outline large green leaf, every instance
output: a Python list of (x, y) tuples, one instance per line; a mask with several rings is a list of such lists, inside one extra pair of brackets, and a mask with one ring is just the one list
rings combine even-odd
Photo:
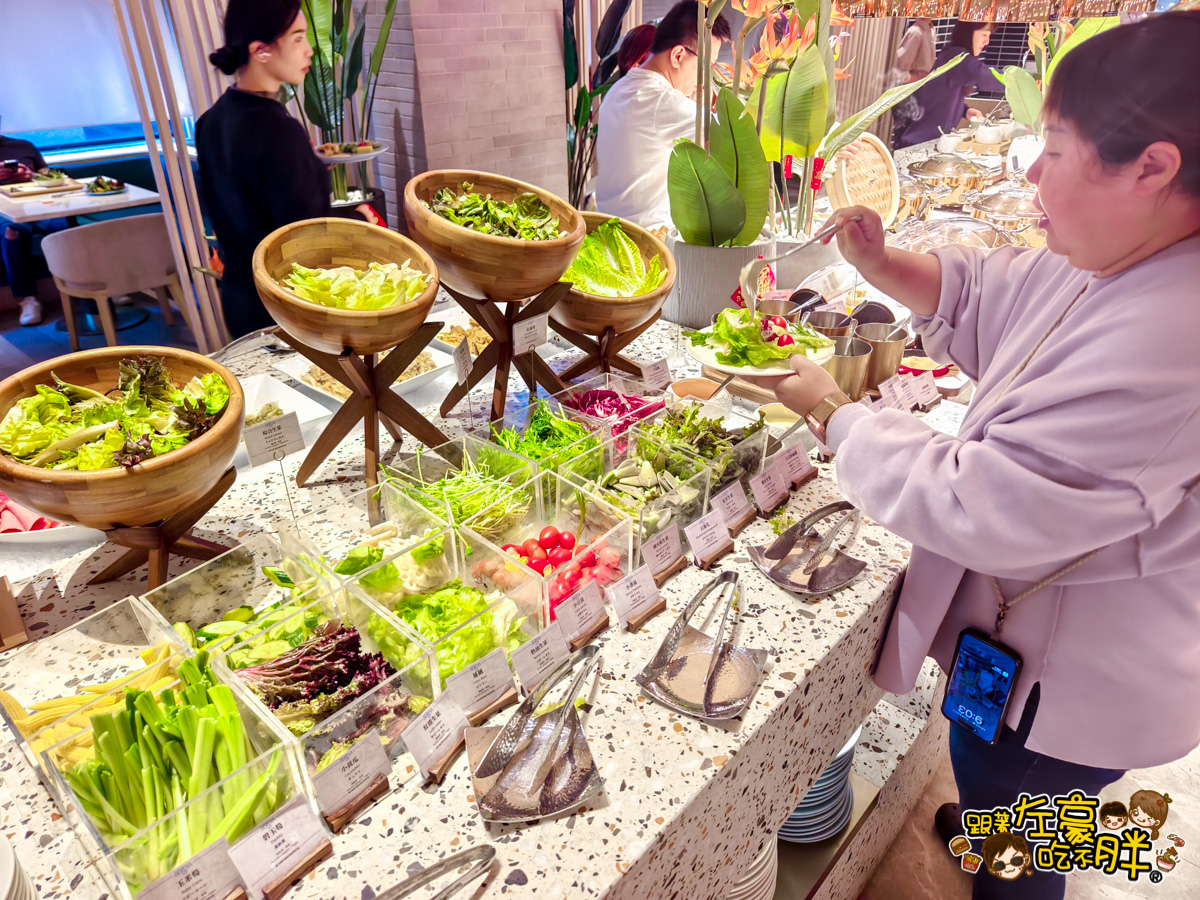
[(835, 92), (836, 88), (835, 71), (835, 63), (830, 38), (830, 31), (832, 15), (832, 0), (819, 0), (817, 15), (817, 25), (814, 43), (818, 49), (825, 67), (827, 84), (826, 117), (822, 135), (826, 134), (835, 122)]
[(619, 43), (622, 21), (629, 9), (632, 0), (614, 0), (605, 12), (597, 29), (595, 44), (595, 52), (598, 57), (603, 58), (616, 50)]
[(960, 54), (917, 82), (896, 86), (884, 92), (874, 103), (854, 114), (835, 128), (827, 135), (822, 143), (819, 154), (822, 158), (830, 159), (840, 150), (861, 136), (878, 117), (908, 97), (924, 84), (941, 75), (961, 62), (966, 55)]
[(346, 46), (345, 56), (342, 66), (342, 94), (345, 99), (352, 99), (358, 87), (358, 82), (363, 66), (363, 49), (366, 19), (366, 9), (365, 5), (357, 12), (355, 26)]
[(756, 109), (765, 80), (766, 99), (759, 131), (766, 160), (782, 163), (784, 156), (805, 157), (812, 156), (826, 131), (829, 100), (829, 84), (824, 63), (816, 42), (800, 53), (788, 71), (759, 81), (748, 102), (748, 109)]
[(370, 58), (369, 70), (372, 80), (378, 76), (390, 34), (395, 13), (396, 0), (387, 0), (378, 36)]
[(728, 88), (721, 88), (716, 99), (716, 113), (710, 134), (710, 153), (736, 186), (745, 204), (745, 225), (733, 242), (737, 246), (745, 246), (758, 239), (768, 210), (769, 168), (752, 119), (746, 111), (744, 106)]
[(1045, 80), (1048, 85), (1058, 64), (1065, 55), (1084, 41), (1102, 32), (1117, 26), (1120, 22), (1120, 17), (1109, 17), (1105, 18), (1090, 18), (1079, 20), (1073, 32), (1062, 44), (1053, 56), (1046, 69)]
[(687, 244), (705, 246), (722, 246), (736, 238), (744, 227), (746, 216), (745, 204), (735, 185), (719, 164), (694, 143), (687, 139), (676, 142), (669, 160), (668, 177), (668, 191), (673, 222)]
[(1040, 115), (1043, 99), (1042, 94), (1033, 75), (1018, 66), (1007, 66), (1004, 73), (1005, 98), (1012, 110), (1012, 116), (1017, 122), (1032, 127), (1036, 124)]
[(338, 139), (342, 119), (340, 105), (337, 101), (337, 91), (332, 77), (322, 78), (317, 66), (313, 66), (304, 78), (304, 108), (310, 120), (324, 133), (327, 140)]
[(302, 0), (302, 9), (307, 20), (308, 30), (308, 39), (314, 50), (314, 62), (319, 56), (320, 62), (332, 68), (334, 55), (332, 43), (333, 23), (333, 9), (332, 0)]
[(576, 85), (579, 79), (578, 50), (574, 24), (575, 0), (563, 0), (563, 53), (565, 77), (565, 86), (568, 91)]

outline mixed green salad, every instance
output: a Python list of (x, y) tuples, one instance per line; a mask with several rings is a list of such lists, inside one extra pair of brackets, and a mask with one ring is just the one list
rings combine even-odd
[(448, 187), (436, 191), (431, 202), (425, 204), (432, 212), (458, 225), (481, 233), (525, 240), (550, 240), (561, 236), (558, 219), (547, 204), (536, 193), (524, 192), (508, 202), (475, 193), (473, 184), (465, 182), (460, 185), (461, 194)]
[(694, 346), (708, 346), (715, 349), (718, 362), (724, 365), (743, 367), (756, 367), (801, 353), (813, 356), (814, 352), (833, 345), (834, 341), (814, 330), (806, 324), (793, 324), (778, 316), (764, 316), (753, 314), (747, 309), (728, 309), (722, 310), (710, 332), (684, 332)]
[(58, 169), (48, 169), (47, 171), (33, 174), (33, 180), (37, 182), (54, 181), (62, 179), (66, 177), (65, 172)]
[[(603, 466), (603, 455), (599, 436), (582, 425), (559, 413), (547, 401), (539, 401), (532, 407), (523, 432), (509, 426), (499, 431), (492, 425), (492, 441), (506, 449), (538, 462), (541, 470), (555, 472), (564, 467), (584, 477), (597, 477)], [(488, 460), (494, 470), (517, 462), (510, 457), (501, 460), (500, 454), (489, 454), (481, 449), (479, 458)]]
[(618, 219), (614, 218), (602, 224), (586, 236), (575, 259), (559, 281), (573, 283), (576, 290), (603, 297), (620, 298), (634, 297), (648, 293), (661, 285), (666, 275), (660, 256), (656, 254), (647, 266), (637, 245), (622, 229)]
[(343, 266), (326, 269), (305, 267), (293, 262), (293, 271), (282, 283), (303, 299), (316, 304), (339, 309), (364, 310), (382, 309), (406, 304), (419, 296), (426, 288), (429, 277), (406, 260), (403, 264), (371, 262), (366, 270)]
[(713, 492), (760, 468), (765, 449), (762, 442), (747, 440), (766, 428), (766, 421), (761, 411), (756, 422), (743, 428), (726, 429), (723, 417), (709, 418), (702, 415), (702, 406), (690, 405), (683, 408), (669, 408), (657, 421), (639, 426), (642, 433), (672, 448), (694, 454), (710, 462), (713, 476), (712, 488)]
[(107, 393), (61, 381), (53, 372), (54, 386), (38, 385), (36, 395), (19, 400), (0, 421), (0, 451), (26, 465), (57, 470), (95, 470), (122, 466), (128, 468), (186, 445), (213, 427), (228, 404), (230, 390), (221, 376), (211, 372), (176, 388), (162, 359), (151, 357), (122, 359), (117, 384)]

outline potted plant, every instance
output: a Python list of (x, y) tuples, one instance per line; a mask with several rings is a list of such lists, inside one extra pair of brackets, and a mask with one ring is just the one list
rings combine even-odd
[(1119, 17), (1081, 19), (1074, 27), (1069, 22), (1061, 21), (1052, 24), (1034, 23), (1028, 27), (1028, 44), (1037, 74), (1017, 66), (1007, 66), (1003, 72), (992, 71), (1005, 87), (1005, 99), (1011, 109), (1014, 120), (1030, 129), (1030, 133), (1013, 139), (1008, 156), (1010, 171), (1015, 165), (1026, 172), (1040, 154), (1043, 146), (1039, 125), (1044, 89), (1061, 57), (1088, 38), (1119, 24)]
[[(302, 0), (302, 8), (308, 23), (308, 39), (315, 52), (303, 85), (302, 101), (297, 104), (302, 120), (316, 127), (323, 144), (370, 144), (371, 116), (378, 79), (396, 8), (396, 0), (386, 0), (380, 30), (369, 58), (364, 57), (366, 14), (365, 4), (354, 10), (349, 0)], [(352, 208), (365, 201), (381, 212), (385, 207), (383, 190), (367, 186), (367, 162), (333, 164), (331, 174), (335, 215), (340, 206)], [(357, 165), (357, 187), (349, 186), (347, 168)]]

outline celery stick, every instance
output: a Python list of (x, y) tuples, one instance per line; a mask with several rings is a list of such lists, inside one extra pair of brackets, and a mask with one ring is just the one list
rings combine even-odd
[(205, 838), (204, 847), (223, 837), (227, 837), (231, 843), (235, 841), (252, 825), (254, 811), (264, 794), (279, 765), (280, 754), (278, 750), (272, 757), (267, 771), (256, 780), (248, 791), (218, 825), (216, 829)]
[(171, 786), (174, 807), (178, 812), (175, 818), (174, 829), (178, 837), (179, 858), (184, 861), (192, 856), (192, 845), (190, 839), (187, 818), (187, 814), (183, 809), (185, 801), (179, 773), (173, 773)]
[(165, 749), (165, 754), (174, 772), (186, 783), (191, 775), (191, 765), (183, 744), (179, 742), (170, 742)]

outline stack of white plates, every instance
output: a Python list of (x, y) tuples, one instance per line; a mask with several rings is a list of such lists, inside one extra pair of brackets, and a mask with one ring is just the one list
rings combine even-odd
[(726, 900), (769, 900), (774, 896), (778, 871), (778, 853), (776, 843), (768, 842), (762, 853), (748, 868), (744, 877), (731, 888), (726, 895)]
[(0, 834), (0, 900), (36, 900), (37, 894), (28, 874), (24, 871), (10, 844), (4, 836)]
[(855, 747), (861, 732), (860, 728), (816, 781), (803, 800), (782, 826), (778, 835), (779, 840), (797, 843), (815, 843), (835, 836), (847, 826), (851, 818), (853, 806), (853, 790), (849, 780)]

